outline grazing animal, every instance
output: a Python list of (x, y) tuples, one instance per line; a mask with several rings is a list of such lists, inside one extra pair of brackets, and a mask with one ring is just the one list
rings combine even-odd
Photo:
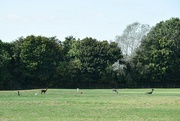
[(118, 93), (117, 89), (112, 89), (112, 91)]
[(47, 88), (42, 90), (41, 89), (41, 94), (44, 93), (45, 94), (47, 90)]
[(146, 92), (146, 94), (152, 94), (154, 90), (153, 88), (151, 92)]
[(20, 92), (18, 90), (18, 96), (20, 96)]

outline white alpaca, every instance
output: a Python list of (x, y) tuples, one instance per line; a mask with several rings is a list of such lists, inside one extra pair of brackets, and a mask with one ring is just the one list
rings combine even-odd
[(77, 94), (79, 92), (79, 88), (77, 88)]

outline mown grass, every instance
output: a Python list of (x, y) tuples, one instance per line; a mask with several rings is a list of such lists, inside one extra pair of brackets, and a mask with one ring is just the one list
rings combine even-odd
[[(0, 121), (180, 121), (180, 89), (155, 89), (154, 93), (151, 96), (144, 93), (151, 90), (149, 89), (120, 89), (118, 94), (114, 93), (109, 89), (80, 89), (84, 94), (77, 94), (75, 89), (48, 89), (45, 95), (43, 93), (41, 96), (39, 89), (34, 90), (20, 90), (20, 96), (17, 95), (17, 91), (0, 91)], [(38, 92), (37, 96), (33, 95)]]

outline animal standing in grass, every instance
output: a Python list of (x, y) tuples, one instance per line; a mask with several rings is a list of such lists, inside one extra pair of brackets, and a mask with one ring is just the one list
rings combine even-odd
[(20, 96), (20, 92), (18, 90), (18, 96)]
[(79, 92), (79, 88), (77, 88), (77, 94)]
[(42, 90), (41, 89), (41, 94), (44, 93), (45, 94), (47, 90), (47, 88)]
[(146, 94), (152, 94), (154, 90), (153, 88), (151, 92), (146, 92)]

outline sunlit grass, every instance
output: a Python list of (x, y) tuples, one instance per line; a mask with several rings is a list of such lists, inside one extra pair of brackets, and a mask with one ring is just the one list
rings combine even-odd
[[(120, 89), (118, 94), (114, 93), (109, 89), (90, 89), (92, 90), (84, 89), (79, 90), (84, 94), (77, 94), (75, 89), (48, 89), (45, 95), (43, 93), (41, 96), (39, 89), (35, 90), (20, 90), (20, 96), (17, 95), (17, 91), (0, 91), (0, 121), (47, 121), (51, 120), (52, 121), (105, 121), (160, 121), (180, 121), (180, 89), (155, 89), (154, 93), (151, 96), (144, 93), (151, 90), (149, 89)], [(38, 92), (37, 96), (33, 95)]]

